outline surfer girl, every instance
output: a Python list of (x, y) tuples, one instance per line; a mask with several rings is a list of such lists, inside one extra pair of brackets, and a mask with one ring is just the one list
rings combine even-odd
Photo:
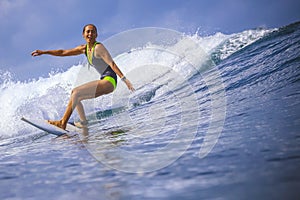
[(70, 99), (65, 112), (63, 116), (60, 120), (56, 121), (48, 120), (49, 123), (59, 127), (65, 130), (68, 121), (74, 109), (76, 108), (78, 112), (80, 119), (75, 125), (82, 127), (87, 125), (87, 121), (84, 110), (83, 105), (80, 101), (84, 100), (98, 97), (102, 95), (108, 94), (114, 91), (117, 85), (117, 74), (121, 79), (127, 86), (129, 90), (134, 91), (134, 89), (131, 83), (123, 74), (119, 68), (113, 60), (110, 54), (107, 50), (102, 43), (95, 41), (98, 35), (96, 26), (92, 24), (87, 24), (89, 25), (84, 26), (82, 34), (86, 42), (86, 44), (81, 45), (71, 49), (65, 50), (36, 50), (31, 53), (32, 56), (39, 56), (45, 54), (56, 56), (73, 56), (83, 54), (85, 54), (87, 58), (89, 64), (93, 66), (101, 75), (100, 80), (97, 80), (86, 83), (73, 89), (71, 94)]

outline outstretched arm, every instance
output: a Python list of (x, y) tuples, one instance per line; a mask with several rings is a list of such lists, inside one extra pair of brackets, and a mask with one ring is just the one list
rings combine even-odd
[(86, 45), (81, 45), (74, 48), (66, 50), (61, 50), (63, 49), (57, 50), (36, 50), (31, 53), (32, 56), (39, 56), (45, 54), (51, 55), (54, 56), (72, 56), (79, 55), (85, 53), (85, 49)]
[(135, 90), (131, 83), (123, 74), (119, 68), (113, 60), (111, 56), (105, 47), (101, 44), (97, 44), (97, 46), (95, 48), (95, 56), (99, 58), (102, 58), (112, 69), (124, 82), (127, 86), (129, 90), (133, 91)]

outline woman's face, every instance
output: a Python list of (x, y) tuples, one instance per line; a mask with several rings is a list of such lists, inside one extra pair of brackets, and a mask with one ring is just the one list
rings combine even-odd
[(96, 40), (97, 36), (97, 32), (95, 28), (93, 27), (95, 26), (89, 25), (85, 27), (83, 34), (83, 38), (85, 39), (87, 43), (94, 43)]

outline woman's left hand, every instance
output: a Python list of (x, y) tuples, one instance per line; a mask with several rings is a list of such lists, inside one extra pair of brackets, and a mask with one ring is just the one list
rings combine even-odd
[(125, 81), (124, 81), (130, 91), (134, 92), (135, 90), (131, 83), (127, 78)]

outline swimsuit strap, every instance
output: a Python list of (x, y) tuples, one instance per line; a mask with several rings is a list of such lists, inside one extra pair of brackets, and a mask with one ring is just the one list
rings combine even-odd
[(92, 58), (94, 53), (94, 49), (97, 44), (99, 44), (99, 42), (95, 42), (92, 48), (92, 55), (91, 53), (92, 56), (89, 55), (91, 54), (88, 54), (88, 50), (89, 46), (87, 43), (86, 47), (86, 54), (88, 61), (90, 65), (94, 65), (92, 63)]

